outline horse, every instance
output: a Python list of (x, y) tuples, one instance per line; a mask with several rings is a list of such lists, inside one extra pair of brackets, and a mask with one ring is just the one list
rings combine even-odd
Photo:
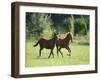
[(57, 54), (57, 56), (59, 51), (63, 58), (63, 55), (61, 51), (61, 48), (63, 48), (67, 49), (69, 53), (68, 56), (71, 56), (71, 49), (69, 48), (70, 42), (71, 41), (72, 43), (72, 34), (73, 33), (69, 32), (68, 33), (64, 39), (62, 39), (58, 38), (56, 42)]
[(38, 42), (33, 46), (36, 47), (39, 43), (40, 48), (39, 52), (39, 56), (37, 57), (41, 57), (41, 52), (44, 48), (48, 49), (51, 49), (50, 53), (48, 57), (49, 59), (51, 55), (52, 55), (54, 59), (54, 55), (53, 50), (55, 46), (57, 38), (57, 34), (55, 32), (53, 35), (53, 38), (48, 40), (43, 38), (39, 39)]

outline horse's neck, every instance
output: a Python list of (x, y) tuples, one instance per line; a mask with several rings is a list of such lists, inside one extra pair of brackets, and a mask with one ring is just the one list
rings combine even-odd
[(49, 40), (53, 41), (57, 41), (56, 40), (55, 38), (53, 38)]
[(65, 41), (69, 42), (71, 40), (67, 37), (65, 37)]

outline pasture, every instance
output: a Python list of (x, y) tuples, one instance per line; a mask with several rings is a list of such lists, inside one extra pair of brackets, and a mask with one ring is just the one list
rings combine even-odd
[(39, 58), (36, 57), (39, 55), (39, 44), (37, 47), (33, 47), (33, 46), (36, 42), (35, 43), (31, 41), (27, 41), (26, 44), (26, 60), (25, 64), (26, 62), (25, 66), (28, 67), (35, 67), (50, 66), (57, 66), (72, 65), (80, 65), (89, 64), (89, 53), (90, 53), (89, 49), (89, 45), (80, 45), (73, 43), (71, 43), (70, 48), (72, 52), (71, 51), (71, 56), (66, 55), (68, 54), (68, 51), (65, 49), (61, 49), (62, 52), (64, 56), (63, 58), (59, 52), (59, 56), (57, 56), (57, 53), (56, 46), (53, 51), (54, 53), (54, 58), (51, 56), (48, 60), (48, 58), (50, 51), (49, 49), (43, 49), (42, 52), (42, 56)]

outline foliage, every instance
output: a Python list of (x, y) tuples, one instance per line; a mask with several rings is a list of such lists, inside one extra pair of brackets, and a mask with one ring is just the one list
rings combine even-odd
[(89, 33), (89, 16), (87, 15), (82, 15), (66, 14), (58, 14), (42, 13), (28, 13), (27, 11), (26, 16), (26, 36), (27, 40), (31, 39), (34, 40), (39, 38), (42, 37), (50, 38), (52, 36), (53, 32), (56, 32), (62, 35), (63, 34), (64, 34), (68, 32), (72, 32), (74, 36), (80, 35), (78, 36), (84, 36), (88, 35), (89, 38), (88, 31)]
[[(48, 33), (45, 31), (48, 31), (51, 35), (52, 31), (51, 29), (52, 21), (50, 19), (50, 15), (46, 14), (37, 13), (33, 14), (31, 13), (27, 13), (26, 16), (26, 34), (28, 35), (26, 35), (29, 39), (30, 37), (35, 36), (37, 39), (37, 37), (41, 37), (42, 35)], [(31, 36), (31, 35), (32, 35), (33, 36)]]
[(88, 25), (88, 23), (87, 23), (85, 18), (82, 16), (81, 17), (81, 18), (76, 19), (75, 22), (75, 34), (84, 35), (86, 35), (89, 30)]
[(70, 20), (69, 18), (70, 22), (69, 28), (70, 26), (70, 32), (72, 32), (74, 36), (74, 21), (75, 23), (74, 18), (72, 14)]

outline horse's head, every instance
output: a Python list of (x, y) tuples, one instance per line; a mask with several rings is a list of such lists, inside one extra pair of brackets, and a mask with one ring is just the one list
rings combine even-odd
[(69, 31), (66, 37), (70, 40), (71, 40), (72, 43), (73, 41), (73, 39), (71, 31), (70, 33)]

